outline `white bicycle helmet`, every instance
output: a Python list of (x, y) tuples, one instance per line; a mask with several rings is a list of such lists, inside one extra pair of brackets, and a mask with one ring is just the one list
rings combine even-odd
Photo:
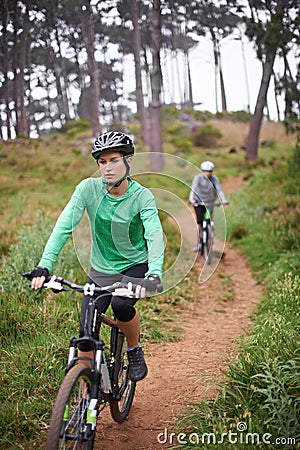
[(114, 131), (110, 131), (102, 134), (97, 137), (94, 142), (92, 146), (92, 155), (97, 161), (100, 155), (100, 154), (111, 150), (115, 150), (119, 151), (124, 154), (124, 156), (134, 155), (134, 145), (132, 139), (127, 135), (121, 132)]
[(211, 172), (213, 171), (215, 166), (213, 162), (209, 161), (205, 161), (201, 163), (201, 169), (202, 171)]

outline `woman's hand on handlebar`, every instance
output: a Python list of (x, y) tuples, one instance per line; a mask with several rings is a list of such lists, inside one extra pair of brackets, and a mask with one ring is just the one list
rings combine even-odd
[(144, 278), (135, 278), (124, 276), (122, 280), (122, 282), (126, 282), (127, 283), (130, 281), (136, 284), (135, 293), (135, 297), (138, 298), (144, 298), (147, 296), (146, 293), (153, 292), (153, 293), (158, 292), (162, 292), (163, 288), (161, 284), (161, 281), (159, 276), (155, 274), (151, 274)]
[(47, 268), (37, 267), (31, 272), (21, 274), (26, 278), (31, 281), (31, 288), (36, 290), (44, 287), (52, 289), (56, 293), (67, 290), (65, 287), (75, 290), (79, 292), (83, 292), (87, 295), (101, 294), (104, 291), (108, 291), (114, 293), (128, 289), (128, 292), (120, 292), (115, 295), (126, 296), (127, 293), (130, 297), (142, 298), (149, 297), (149, 293), (159, 293), (163, 291), (163, 287), (159, 276), (155, 274), (151, 274), (144, 278), (136, 278), (127, 276), (123, 276), (122, 281), (113, 284), (109, 286), (98, 287), (93, 284), (77, 285), (60, 277), (54, 275), (50, 277), (49, 272)]
[(46, 280), (49, 276), (49, 271), (47, 268), (37, 267), (28, 275), (30, 276), (26, 277), (31, 280), (31, 288), (36, 290), (43, 287), (44, 284)]

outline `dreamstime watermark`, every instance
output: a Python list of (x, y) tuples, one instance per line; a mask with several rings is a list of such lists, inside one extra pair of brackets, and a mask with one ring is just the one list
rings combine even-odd
[(202, 434), (195, 432), (188, 433), (180, 432), (179, 433), (171, 432), (166, 428), (162, 432), (157, 435), (157, 442), (162, 445), (166, 444), (173, 445), (198, 445), (202, 444), (209, 445), (236, 444), (246, 444), (259, 445), (263, 444), (268, 445), (296, 445), (296, 438), (292, 437), (279, 437), (273, 438), (272, 434), (268, 433), (261, 434), (248, 431), (248, 427), (246, 422), (238, 422), (235, 431), (231, 430), (220, 434), (214, 433), (202, 433)]

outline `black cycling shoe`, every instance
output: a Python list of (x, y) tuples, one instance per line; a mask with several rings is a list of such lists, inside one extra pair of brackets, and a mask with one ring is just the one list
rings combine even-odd
[(143, 379), (147, 376), (148, 371), (147, 366), (145, 362), (144, 355), (143, 351), (141, 347), (138, 347), (134, 349), (127, 352), (129, 363), (129, 376), (130, 380), (135, 382), (139, 381)]

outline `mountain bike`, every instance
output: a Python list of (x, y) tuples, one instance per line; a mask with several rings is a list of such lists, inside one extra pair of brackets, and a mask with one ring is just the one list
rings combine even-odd
[[(47, 289), (51, 289), (56, 293), (71, 290), (84, 293), (90, 297), (84, 321), (84, 336), (80, 338), (71, 337), (69, 347), (68, 363), (65, 372), (65, 377), (58, 392), (52, 412), (46, 445), (46, 450), (62, 450), (69, 449), (92, 450), (94, 445), (97, 417), (106, 404), (109, 404), (111, 415), (115, 421), (121, 423), (128, 417), (135, 394), (136, 382), (129, 380), (126, 344), (123, 333), (119, 329), (115, 319), (104, 314), (98, 314), (98, 301), (110, 291), (113, 295), (135, 297), (136, 284), (119, 282), (105, 287), (97, 287), (93, 284), (78, 285), (54, 275), (47, 280), (43, 287)], [(76, 356), (78, 344), (83, 342), (91, 344), (94, 351), (94, 359)], [(110, 329), (109, 345), (106, 347), (104, 340), (100, 338), (101, 324), (108, 325)], [(157, 292), (162, 291), (162, 286), (158, 286)], [(29, 279), (30, 273), (22, 274)]]
[[(204, 257), (208, 265), (210, 265), (212, 261), (213, 250), (214, 234), (214, 222), (209, 209), (206, 206), (202, 223), (202, 234), (199, 232), (198, 251)], [(219, 206), (222, 204), (218, 203), (212, 206)], [(194, 205), (197, 206), (199, 205)]]

